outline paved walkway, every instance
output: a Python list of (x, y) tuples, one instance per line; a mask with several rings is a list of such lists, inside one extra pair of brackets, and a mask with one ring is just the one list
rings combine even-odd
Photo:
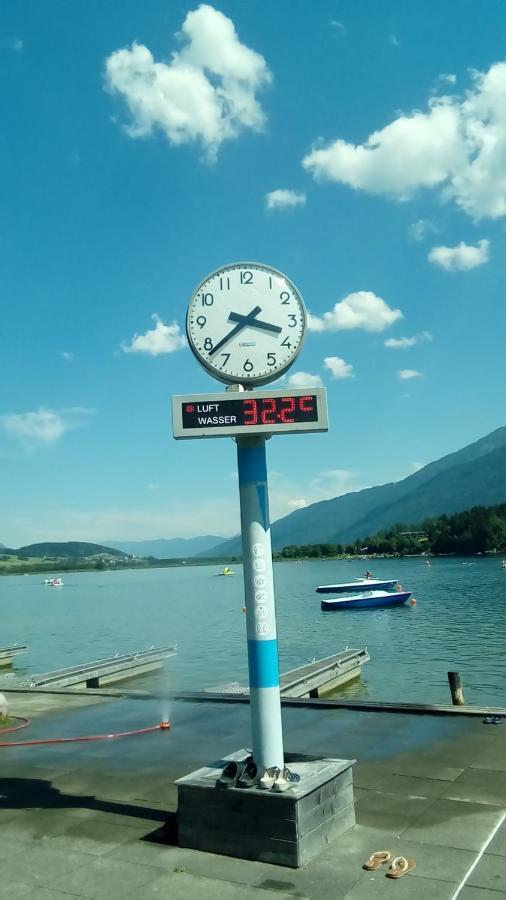
[[(357, 825), (306, 867), (296, 870), (186, 850), (177, 846), (175, 779), (249, 742), (249, 707), (176, 702), (170, 710), (172, 730), (115, 741), (0, 750), (0, 896), (10, 900), (62, 900), (77, 897), (104, 899), (169, 897), (173, 900), (282, 900), (295, 897), (313, 900), (381, 900), (385, 897), (448, 900), (496, 900), (506, 896), (506, 723), (485, 726), (481, 719), (306, 709), (284, 709), (285, 750), (292, 752), (358, 759), (354, 772)], [(124, 700), (41, 715), (18, 738), (90, 734), (148, 726), (164, 718), (168, 710), (155, 700)], [(372, 851), (387, 848), (416, 859), (416, 870), (397, 881), (386, 878), (384, 870), (365, 872), (360, 866)]]

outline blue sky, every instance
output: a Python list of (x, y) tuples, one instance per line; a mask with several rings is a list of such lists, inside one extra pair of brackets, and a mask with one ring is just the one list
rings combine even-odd
[(0, 56), (2, 100), (0, 233), (1, 361), (0, 430), (1, 542), (13, 546), (40, 540), (118, 540), (237, 533), (239, 520), (234, 444), (229, 440), (175, 442), (171, 436), (170, 395), (222, 389), (196, 363), (184, 341), (186, 307), (194, 288), (211, 270), (239, 260), (259, 261), (280, 269), (299, 287), (311, 317), (304, 349), (283, 383), (327, 386), (331, 427), (328, 434), (275, 437), (268, 444), (272, 519), (320, 499), (400, 478), (504, 425), (505, 343), (506, 97), (506, 15), (503, 2), (400, 2), (226, 0), (218, 5), (152, 0), (107, 5), (97, 0), (24, 1), (5, 5), (0, 15)]

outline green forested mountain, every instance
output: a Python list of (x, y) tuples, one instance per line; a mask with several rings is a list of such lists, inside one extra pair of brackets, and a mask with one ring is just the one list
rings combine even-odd
[(368, 557), (376, 554), (397, 555), (431, 554), (436, 555), (470, 555), (490, 553), (506, 554), (506, 503), (490, 507), (477, 506), (471, 509), (448, 516), (433, 517), (417, 523), (399, 523), (374, 535), (364, 535), (353, 544), (338, 544), (328, 543), (285, 547), (281, 553), (281, 558), (315, 558), (339, 555), (354, 555), (366, 552)]
[(4, 548), (2, 553), (15, 555), (20, 559), (36, 558), (63, 559), (81, 559), (97, 555), (124, 556), (124, 553), (116, 549), (92, 543), (84, 542), (45, 542), (32, 544), (16, 549)]
[[(310, 535), (312, 544), (325, 542), (347, 544), (367, 535), (372, 535), (399, 522), (419, 522), (427, 518), (462, 511), (478, 505), (489, 506), (506, 502), (506, 427), (502, 427), (476, 442), (425, 467), (401, 481), (350, 493), (297, 510), (272, 525), (271, 532), (273, 548), (280, 551), (285, 546), (306, 544)], [(235, 556), (241, 553), (240, 538), (234, 538), (206, 552), (206, 556)]]

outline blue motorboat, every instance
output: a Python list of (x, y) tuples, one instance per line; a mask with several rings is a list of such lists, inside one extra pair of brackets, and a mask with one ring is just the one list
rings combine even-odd
[(376, 579), (361, 578), (354, 581), (355, 582), (323, 585), (317, 587), (315, 592), (322, 593), (334, 593), (338, 594), (347, 593), (360, 593), (366, 590), (385, 591), (393, 590), (398, 583), (397, 579), (376, 580)]
[(390, 592), (381, 590), (370, 590), (356, 595), (324, 599), (321, 602), (321, 609), (327, 611), (331, 610), (354, 609), (365, 609), (395, 606), (405, 604), (411, 596), (411, 592), (405, 591)]

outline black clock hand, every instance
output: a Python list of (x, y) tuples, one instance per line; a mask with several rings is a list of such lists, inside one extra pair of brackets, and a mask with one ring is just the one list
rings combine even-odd
[(282, 332), (282, 328), (273, 324), (256, 319), (251, 320), (249, 316), (243, 316), (237, 313), (231, 312), (228, 317), (228, 321), (239, 322), (243, 322), (250, 327), (258, 328), (278, 334)]
[(261, 307), (257, 306), (246, 316), (241, 318), (241, 321), (220, 341), (212, 349), (209, 353), (209, 357), (213, 356), (220, 348), (248, 325), (252, 323), (260, 311), (261, 313)]

